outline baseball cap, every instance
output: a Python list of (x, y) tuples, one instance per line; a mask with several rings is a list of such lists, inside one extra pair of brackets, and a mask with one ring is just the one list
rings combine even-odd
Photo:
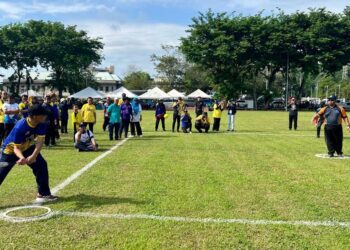
[(336, 101), (336, 96), (334, 95), (332, 95), (328, 97), (328, 100), (335, 101)]

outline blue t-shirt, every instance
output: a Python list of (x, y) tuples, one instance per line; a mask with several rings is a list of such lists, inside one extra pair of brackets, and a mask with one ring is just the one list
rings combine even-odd
[(16, 145), (23, 152), (30, 148), (36, 137), (45, 137), (47, 125), (45, 123), (39, 124), (39, 125), (35, 127), (30, 124), (27, 117), (27, 119), (22, 119), (16, 123), (16, 124), (8, 136), (5, 140), (3, 144), (3, 153), (6, 154), (14, 154), (14, 145)]

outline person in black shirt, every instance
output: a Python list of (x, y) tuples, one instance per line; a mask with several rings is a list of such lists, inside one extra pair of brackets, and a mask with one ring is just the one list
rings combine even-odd
[(68, 113), (69, 105), (66, 99), (62, 98), (59, 106), (60, 110), (61, 128), (61, 133), (68, 133), (67, 129), (68, 125), (68, 117), (69, 117)]
[(292, 130), (293, 124), (294, 122), (294, 130), (297, 130), (298, 124), (298, 105), (295, 99), (296, 98), (292, 98), (290, 104), (288, 105), (289, 115), (289, 130)]
[(201, 99), (201, 97), (198, 97), (196, 102), (195, 105), (195, 112), (197, 117), (203, 114), (204, 104)]
[(173, 103), (173, 119), (172, 128), (172, 132), (175, 132), (175, 125), (177, 125), (177, 132), (179, 132), (180, 126), (181, 111), (180, 108), (181, 110), (180, 104), (178, 99), (177, 101)]
[(42, 106), (46, 111), (47, 115), (46, 120), (47, 127), (45, 139), (45, 145), (48, 146), (49, 146), (51, 142), (51, 145), (56, 145), (55, 129), (56, 124), (53, 107), (52, 108), (51, 102), (51, 98), (50, 96), (46, 96), (42, 105)]
[(227, 107), (228, 113), (228, 130), (226, 131), (231, 131), (233, 132), (235, 128), (235, 118), (237, 110), (236, 109), (236, 103), (231, 101), (230, 100)]

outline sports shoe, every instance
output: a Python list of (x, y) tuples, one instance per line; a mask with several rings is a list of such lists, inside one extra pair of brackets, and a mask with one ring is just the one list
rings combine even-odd
[(58, 200), (58, 196), (50, 195), (46, 195), (46, 196), (38, 194), (37, 193), (36, 202), (39, 203), (53, 202)]
[(329, 158), (333, 158), (334, 156), (334, 154), (328, 154)]

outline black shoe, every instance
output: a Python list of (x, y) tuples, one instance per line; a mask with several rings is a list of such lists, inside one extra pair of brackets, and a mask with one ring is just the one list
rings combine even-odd
[(329, 158), (334, 158), (334, 154), (328, 154)]

